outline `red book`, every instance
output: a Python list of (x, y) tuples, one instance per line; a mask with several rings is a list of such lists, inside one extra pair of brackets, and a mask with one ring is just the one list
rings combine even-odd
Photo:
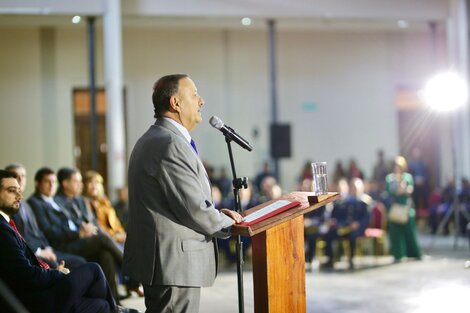
[(298, 201), (278, 200), (244, 217), (244, 221), (238, 224), (244, 226), (250, 226), (287, 210), (302, 204)]

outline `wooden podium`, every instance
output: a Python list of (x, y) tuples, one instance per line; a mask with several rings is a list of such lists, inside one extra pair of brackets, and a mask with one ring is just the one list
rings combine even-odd
[(236, 235), (243, 235), (252, 237), (252, 250), (254, 293), (254, 303), (255, 313), (306, 313), (305, 276), (304, 233), (304, 222), (303, 215), (339, 198), (338, 193), (330, 193), (326, 195), (316, 196), (309, 192), (291, 192), (278, 199), (266, 202), (241, 213), (245, 216), (259, 210), (277, 200), (299, 201), (300, 205), (268, 218), (250, 226), (235, 225), (232, 229), (232, 233)]

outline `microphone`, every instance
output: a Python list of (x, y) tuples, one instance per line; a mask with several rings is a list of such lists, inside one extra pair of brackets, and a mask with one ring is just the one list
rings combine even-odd
[(209, 120), (209, 123), (215, 128), (219, 130), (223, 133), (225, 137), (235, 142), (243, 148), (249, 151), (252, 151), (252, 147), (248, 142), (235, 132), (232, 128), (227, 125), (225, 125), (221, 119), (216, 116), (212, 116)]

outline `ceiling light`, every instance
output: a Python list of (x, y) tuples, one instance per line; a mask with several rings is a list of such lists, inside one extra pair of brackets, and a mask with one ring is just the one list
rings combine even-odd
[(405, 20), (398, 20), (397, 23), (398, 27), (401, 28), (407, 28), (409, 27), (409, 23)]
[(249, 26), (253, 23), (252, 22), (251, 18), (247, 17), (245, 17), (241, 19), (241, 24), (245, 26)]
[(74, 16), (72, 19), (72, 23), (76, 24), (80, 23), (81, 19), (81, 17), (79, 16)]

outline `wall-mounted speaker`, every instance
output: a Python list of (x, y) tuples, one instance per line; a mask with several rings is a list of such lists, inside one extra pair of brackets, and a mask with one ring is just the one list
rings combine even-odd
[(270, 149), (271, 157), (275, 159), (280, 158), (287, 158), (291, 157), (291, 131), (290, 124), (271, 124), (270, 129)]

